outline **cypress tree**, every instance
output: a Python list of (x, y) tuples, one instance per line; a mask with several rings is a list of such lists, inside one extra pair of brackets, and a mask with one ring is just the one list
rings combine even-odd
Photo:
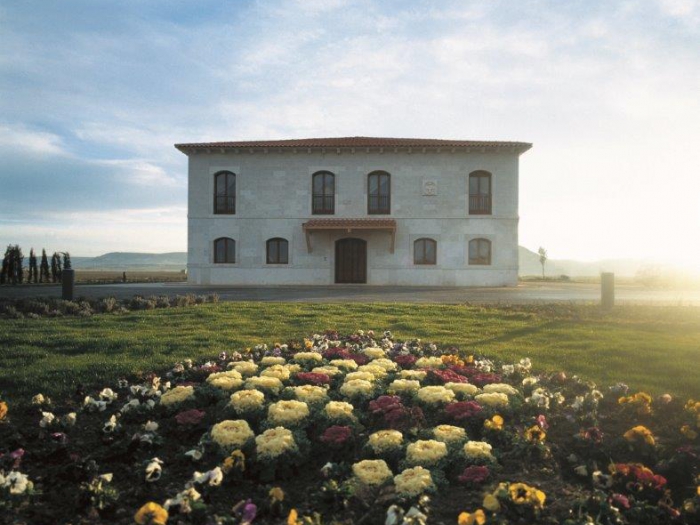
[(64, 252), (63, 255), (63, 269), (72, 269), (71, 261), (69, 252)]
[(49, 266), (47, 256), (45, 249), (42, 249), (42, 257), (40, 267), (39, 282), (49, 282)]
[(4, 255), (2, 263), (2, 268), (0, 272), (0, 284), (4, 284), (10, 280), (9, 275), (9, 263), (11, 248), (9, 244)]
[(52, 256), (51, 263), (51, 273), (52, 283), (56, 283), (58, 279), (58, 271), (59, 273), (57, 261), (58, 261), (58, 255), (55, 251)]
[(35, 252), (33, 248), (30, 249), (29, 264), (29, 275), (27, 281), (28, 283), (32, 282), (37, 283), (38, 281), (38, 275), (37, 260)]
[(15, 245), (15, 261), (16, 283), (21, 284), (23, 283), (23, 263), (24, 257), (21, 249), (19, 245)]

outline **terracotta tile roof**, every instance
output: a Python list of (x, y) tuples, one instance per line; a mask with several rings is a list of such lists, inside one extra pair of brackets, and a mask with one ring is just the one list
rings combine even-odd
[(394, 138), (372, 137), (338, 137), (336, 138), (318, 138), (274, 140), (240, 141), (175, 144), (176, 148), (186, 153), (193, 150), (220, 149), (258, 149), (273, 148), (277, 149), (296, 148), (469, 148), (478, 149), (483, 148), (491, 150), (496, 149), (510, 149), (522, 154), (533, 146), (529, 143), (502, 141), (453, 140), (435, 139)]
[(322, 219), (312, 219), (302, 224), (303, 230), (318, 229), (385, 229), (396, 230), (396, 221), (392, 219), (373, 219), (369, 218), (353, 219), (345, 219), (335, 218), (331, 219), (326, 218)]

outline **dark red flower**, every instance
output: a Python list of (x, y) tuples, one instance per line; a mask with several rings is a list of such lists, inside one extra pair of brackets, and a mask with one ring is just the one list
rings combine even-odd
[(339, 347), (332, 347), (327, 349), (322, 352), (323, 357), (328, 360), (337, 359), (350, 359), (350, 352), (348, 349)]
[(445, 408), (445, 412), (451, 417), (456, 420), (461, 420), (470, 418), (475, 416), (482, 411), (482, 407), (475, 401), (463, 401), (461, 402), (456, 402), (448, 404)]
[(413, 366), (417, 359), (415, 356), (409, 354), (407, 355), (399, 355), (394, 357), (394, 361), (400, 366), (405, 369), (407, 369)]
[(458, 478), (460, 482), (465, 483), (469, 483), (480, 484), (489, 478), (490, 474), (490, 470), (485, 466), (468, 466)]
[(423, 410), (419, 407), (414, 407), (410, 409), (403, 406), (389, 411), (384, 414), (384, 423), (389, 428), (399, 430), (406, 430), (417, 427), (422, 427), (425, 421)]
[(629, 501), (627, 497), (621, 494), (615, 493), (610, 497), (610, 502), (616, 505), (625, 509), (629, 509), (630, 505)]
[(311, 372), (301, 372), (297, 373), (295, 377), (301, 382), (307, 384), (317, 385), (322, 385), (329, 384), (331, 380), (327, 374)]
[(400, 397), (391, 395), (383, 395), (378, 398), (374, 400), (369, 403), (369, 407), (370, 411), (374, 414), (385, 414), (390, 411), (397, 409), (404, 408)]
[(175, 417), (178, 424), (184, 426), (194, 426), (200, 423), (207, 412), (197, 409), (191, 409), (178, 413)]
[(351, 427), (335, 425), (326, 429), (325, 432), (321, 435), (320, 440), (325, 443), (333, 445), (342, 445), (351, 438), (352, 434)]
[(592, 427), (581, 431), (583, 438), (599, 445), (603, 440), (604, 435), (602, 431), (597, 427)]
[(468, 383), (469, 381), (466, 377), (448, 369), (444, 370), (435, 370), (431, 369), (428, 373), (429, 379), (436, 383), (440, 384), (444, 384), (449, 382), (458, 383)]

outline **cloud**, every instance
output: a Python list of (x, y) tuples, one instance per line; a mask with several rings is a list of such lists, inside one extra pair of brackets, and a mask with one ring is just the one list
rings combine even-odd
[(49, 132), (30, 130), (21, 125), (14, 127), (0, 124), (0, 148), (8, 150), (15, 149), (24, 150), (36, 154), (66, 155), (63, 142), (59, 136)]

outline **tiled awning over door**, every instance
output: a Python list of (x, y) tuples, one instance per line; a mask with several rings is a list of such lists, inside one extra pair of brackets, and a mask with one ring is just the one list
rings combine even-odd
[(396, 226), (396, 221), (392, 219), (353, 219), (326, 218), (322, 219), (312, 219), (304, 223), (302, 227), (305, 233), (308, 252), (312, 253), (311, 232), (316, 231), (340, 230), (349, 233), (361, 230), (371, 230), (386, 231), (391, 234), (389, 252), (394, 253)]

